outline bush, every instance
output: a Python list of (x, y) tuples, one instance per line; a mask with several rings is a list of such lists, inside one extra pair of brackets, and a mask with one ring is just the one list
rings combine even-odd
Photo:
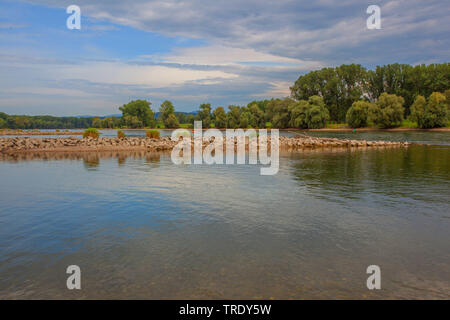
[(308, 101), (310, 107), (306, 111), (306, 123), (309, 129), (315, 129), (324, 128), (326, 125), (326, 123), (329, 119), (329, 112), (324, 103), (322, 98), (318, 96), (311, 96)]
[(369, 109), (374, 106), (369, 102), (363, 101), (357, 101), (352, 104), (352, 105), (348, 110), (346, 116), (346, 121), (349, 126), (353, 128), (358, 128), (367, 126), (368, 122)]
[(121, 139), (125, 138), (126, 137), (125, 133), (121, 130), (118, 130), (117, 133), (117, 137)]
[(420, 128), (425, 128), (445, 127), (447, 123), (448, 115), (448, 106), (446, 100), (446, 96), (441, 93), (437, 92), (433, 92), (428, 99), (428, 104), (423, 96), (418, 96), (415, 101), (411, 107), (411, 119), (416, 120)]
[(100, 134), (98, 130), (94, 128), (89, 128), (85, 130), (83, 134), (83, 138), (89, 137), (94, 138), (98, 138)]
[(156, 130), (147, 130), (146, 132), (146, 136), (149, 138), (159, 139), (160, 137), (160, 131)]
[(401, 97), (393, 94), (382, 93), (379, 98), (377, 102), (369, 108), (369, 121), (372, 121), (379, 126), (383, 128), (388, 128), (400, 124), (403, 119), (404, 109), (403, 105), (405, 100)]

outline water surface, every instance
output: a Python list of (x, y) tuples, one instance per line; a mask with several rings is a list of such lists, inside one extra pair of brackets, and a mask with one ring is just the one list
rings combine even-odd
[[(0, 157), (0, 298), (110, 298), (181, 299), (185, 298), (228, 299), (383, 298), (450, 298), (450, 147), (441, 145), (393, 149), (306, 151), (281, 155), (279, 173), (274, 176), (259, 176), (259, 166), (249, 165), (217, 166), (175, 166), (167, 153), (44, 153)], [(66, 290), (66, 267), (72, 264), (80, 265), (82, 272), (82, 291)], [(369, 291), (366, 287), (366, 268), (374, 263), (382, 269), (382, 291)]]

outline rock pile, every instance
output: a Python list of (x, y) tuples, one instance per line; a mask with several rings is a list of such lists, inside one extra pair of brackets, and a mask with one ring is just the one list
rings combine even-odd
[[(62, 138), (43, 138), (16, 137), (12, 138), (0, 138), (0, 152), (7, 153), (34, 151), (52, 151), (56, 152), (61, 151), (134, 151), (142, 150), (151, 151), (162, 151), (171, 150), (178, 142), (172, 140), (168, 137), (164, 137), (156, 139), (134, 137), (124, 138), (78, 138), (74, 137)], [(411, 143), (405, 142), (371, 141), (359, 140), (351, 140), (332, 138), (320, 138), (307, 136), (285, 137), (283, 136), (279, 138), (279, 145), (281, 149), (286, 149), (290, 150), (316, 148), (346, 148), (351, 147), (355, 148), (364, 147), (406, 147)], [(212, 141), (204, 138), (203, 148)], [(268, 146), (270, 149), (270, 136), (268, 139)], [(246, 141), (246, 148), (248, 148), (248, 138)]]

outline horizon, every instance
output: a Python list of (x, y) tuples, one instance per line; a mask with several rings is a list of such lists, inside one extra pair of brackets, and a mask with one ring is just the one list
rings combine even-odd
[[(251, 101), (289, 96), (289, 88), (299, 76), (313, 70), (345, 64), (355, 63), (371, 69), (378, 65), (401, 63), (414, 65), (446, 62), (449, 55), (449, 40), (446, 34), (450, 26), (448, 19), (449, 8), (439, 6), (443, 1), (379, 1), (363, 2), (350, 0), (337, 3), (322, 1), (318, 3), (283, 1), (276, 4), (264, 3), (228, 4), (204, 3), (200, 0), (187, 3), (174, 1), (164, 3), (141, 1), (130, 4), (107, 1), (79, 1), (75, 4), (81, 8), (81, 30), (68, 30), (66, 21), (70, 15), (65, 11), (72, 1), (35, 0), (14, 2), (8, 0), (0, 2), (0, 57), (1, 83), (0, 111), (9, 114), (68, 116), (116, 114), (119, 106), (132, 100), (143, 99), (151, 101), (154, 111), (166, 99), (172, 101), (178, 112), (191, 112), (202, 103), (209, 103), (213, 106), (244, 105)], [(373, 3), (381, 6), (382, 27), (378, 30), (368, 30), (366, 26), (367, 7)]]

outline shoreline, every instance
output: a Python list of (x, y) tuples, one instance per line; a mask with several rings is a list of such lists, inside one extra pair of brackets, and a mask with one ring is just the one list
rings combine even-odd
[[(179, 142), (173, 141), (168, 137), (162, 137), (158, 139), (134, 137), (126, 138), (79, 138), (75, 137), (63, 138), (42, 138), (17, 137), (13, 138), (0, 138), (0, 153), (41, 152), (92, 152), (115, 151), (146, 151), (150, 152), (159, 151), (171, 151)], [(408, 142), (374, 141), (312, 137), (304, 135), (305, 136), (285, 137), (283, 136), (279, 137), (279, 148), (283, 150), (291, 151), (307, 149), (335, 148), (361, 148), (384, 147), (407, 147), (412, 144)], [(202, 149), (214, 141), (203, 137)], [(270, 149), (271, 145), (270, 135), (267, 139), (267, 148)], [(245, 148), (249, 149), (250, 146), (249, 139), (246, 139)], [(188, 142), (191, 148), (193, 148), (193, 139)], [(235, 139), (234, 144), (235, 150), (237, 147), (237, 142)], [(224, 150), (226, 145), (226, 139), (224, 139)], [(255, 146), (259, 148), (259, 142)]]
[[(450, 128), (433, 128), (429, 129), (413, 128), (391, 128), (387, 129), (375, 128), (332, 128), (310, 129), (286, 128), (277, 130), (284, 132), (294, 131), (292, 132), (356, 132), (362, 132), (450, 132)], [(47, 135), (51, 136), (64, 135), (78, 135), (82, 136), (84, 132), (82, 131), (62, 131), (58, 132), (54, 131), (30, 131), (25, 131), (29, 129), (24, 129), (21, 131), (6, 129), (0, 130), (0, 136), (16, 136), (39, 135)], [(158, 131), (172, 131), (178, 129), (184, 129), (190, 131), (194, 128), (174, 128), (170, 129), (166, 128), (121, 128), (117, 129), (111, 128), (97, 128), (97, 130), (106, 131), (120, 130), (133, 131), (160, 130)], [(225, 130), (228, 128), (213, 128), (212, 129)], [(277, 128), (265, 128), (269, 131)], [(202, 128), (202, 132), (209, 129)], [(261, 129), (253, 129), (257, 131)], [(242, 130), (249, 130), (250, 128)], [(79, 130), (85, 130), (84, 128)]]

